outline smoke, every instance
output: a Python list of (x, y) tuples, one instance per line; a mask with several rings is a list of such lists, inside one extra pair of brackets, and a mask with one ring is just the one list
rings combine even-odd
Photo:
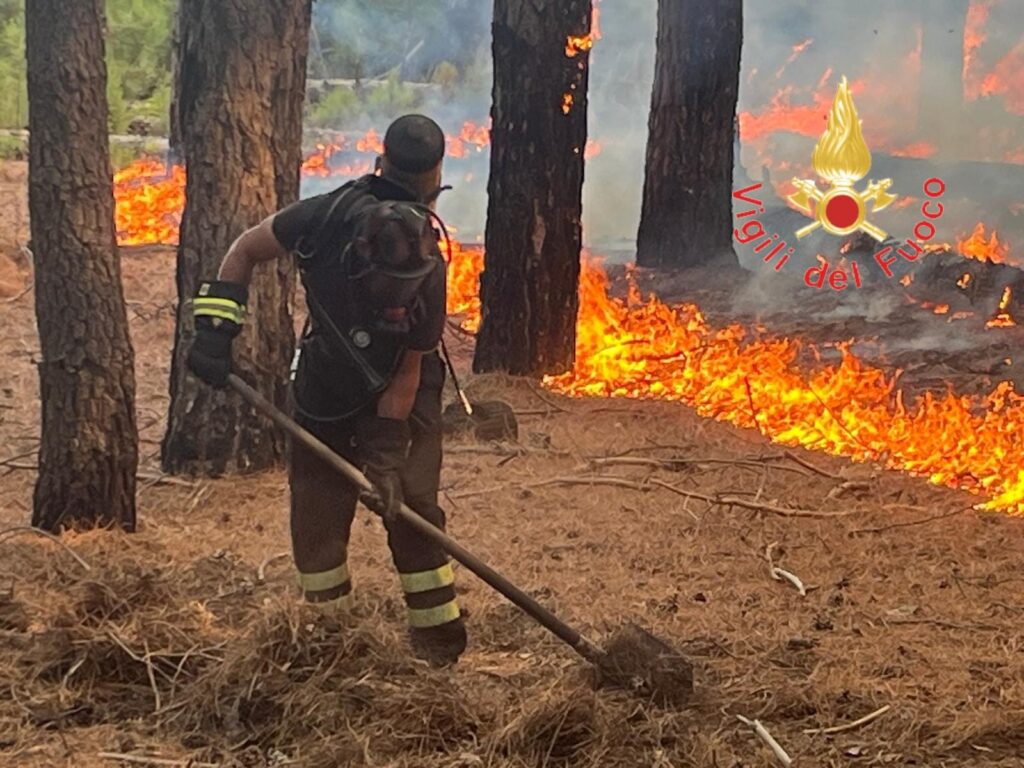
[[(981, 220), (996, 228), (1024, 261), (1024, 211), (1019, 190), (1024, 141), (1020, 43), (1024, 22), (1016, 0), (933, 0), (892, 4), (891, 0), (746, 0), (739, 106), (742, 141), (735, 171), (736, 184), (766, 181), (765, 202), (778, 220), (782, 238), (794, 230), (784, 203), (791, 177), (814, 178), (810, 157), (841, 76), (848, 78), (873, 162), (868, 179), (891, 178), (899, 201), (877, 215), (877, 223), (897, 239), (908, 237), (921, 216), (922, 183), (935, 175), (946, 181), (945, 211), (934, 240), (954, 243)], [(655, 56), (657, 0), (600, 0), (601, 34), (590, 55), (589, 134), (600, 150), (585, 165), (583, 223), (585, 245), (615, 261), (632, 260), (641, 205), (648, 115)], [(409, 22), (406, 4), (383, 0), (320, 0), (315, 9), (317, 27), (347, 41), (364, 58), (364, 78), (395, 71), (412, 80), (429, 78), (443, 61), (456, 62), (464, 77), (458, 86), (421, 89), (415, 108), (437, 118), (447, 133), (457, 136), (465, 122), (487, 125), (490, 109), (490, 3), (482, 0), (428, 0), (427, 22)], [(465, 242), (483, 238), (490, 153), (469, 146), (464, 157), (447, 157), (445, 182), (455, 187), (441, 198), (439, 209)], [(378, 110), (336, 127), (340, 130), (384, 129), (390, 120), (410, 109), (400, 106), (392, 112)], [(742, 262), (770, 279), (764, 290), (771, 296), (779, 276), (738, 247)], [(325, 63), (338, 62), (340, 53), (313, 48), (310, 76), (320, 77)], [(813, 264), (818, 243), (810, 238), (801, 243), (792, 263)], [(837, 246), (838, 238), (821, 238), (822, 253)], [(329, 181), (304, 188), (304, 194), (323, 190)]]

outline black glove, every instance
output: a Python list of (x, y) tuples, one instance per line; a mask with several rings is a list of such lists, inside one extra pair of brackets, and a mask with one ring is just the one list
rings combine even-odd
[(388, 522), (393, 522), (397, 517), (403, 498), (399, 473), (406, 461), (411, 440), (410, 428), (407, 421), (376, 416), (359, 419), (356, 428), (356, 439), (364, 464), (364, 472), (377, 491), (375, 495), (364, 493), (361, 499), (366, 506), (381, 516)]
[(209, 385), (224, 389), (232, 369), (231, 353), (233, 340), (240, 332), (244, 321), (247, 292), (246, 286), (236, 283), (216, 281), (201, 284), (199, 291), (193, 303), (196, 332), (196, 337), (187, 357), (187, 365), (196, 376)]

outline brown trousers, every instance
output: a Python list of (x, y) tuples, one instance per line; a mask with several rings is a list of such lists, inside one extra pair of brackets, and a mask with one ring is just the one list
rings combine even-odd
[[(307, 598), (314, 601), (345, 599), (353, 587), (347, 573), (347, 549), (359, 493), (352, 484), (301, 444), (293, 442), (290, 447), (291, 530), (294, 560)], [(441, 396), (445, 373), (437, 353), (424, 356), (421, 381), (410, 420), (412, 440), (409, 456), (401, 475), (404, 503), (443, 531), (446, 516), (437, 503), (442, 454)], [(414, 626), (435, 626), (458, 615), (447, 556), (442, 549), (421, 537), (415, 530), (400, 521), (386, 525), (389, 548), (400, 576)], [(297, 414), (297, 421), (344, 458), (361, 469), (364, 464), (355, 437), (357, 420), (368, 416), (366, 412), (342, 421), (322, 422)]]

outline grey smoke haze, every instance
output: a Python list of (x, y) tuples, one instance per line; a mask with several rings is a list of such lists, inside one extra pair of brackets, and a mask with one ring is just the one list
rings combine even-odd
[[(1024, 183), (1024, 128), (1024, 115), (1013, 113), (1007, 94), (998, 92), (961, 102), (962, 28), (969, 0), (858, 0), (746, 0), (739, 111), (746, 114), (736, 183), (749, 176), (760, 181), (766, 168), (776, 184), (795, 174), (811, 177), (810, 156), (817, 137), (812, 131), (757, 130), (779, 114), (805, 113), (804, 125), (823, 125), (841, 74), (855, 84), (854, 97), (874, 162), (869, 178), (893, 177), (896, 192), (921, 198), (922, 181), (937, 173), (948, 183), (948, 205), (937, 238), (952, 241), (980, 220), (995, 225), (1024, 259)], [(632, 256), (640, 209), (648, 112), (655, 52), (657, 0), (600, 0), (601, 34), (591, 54), (589, 135), (601, 144), (601, 152), (587, 161), (584, 186), (584, 240), (590, 248), (624, 260)], [(490, 4), (487, 0), (447, 0), (446, 24), (430, 30), (402, 30), (401, 46), (379, 44), (388, 29), (377, 11), (349, 2), (343, 15), (326, 2), (317, 4), (317, 21), (359, 35), (364, 50), (381, 52), (371, 63), (383, 73), (401, 62), (397, 50), (407, 51), (423, 37), (414, 64), (424, 68), (464, 41), (478, 39), (477, 86), (461, 89), (453, 100), (431, 99), (421, 108), (438, 119), (449, 134), (458, 134), (463, 122), (486, 123), (490, 108), (489, 34)], [(483, 235), (489, 153), (470, 150), (469, 157), (446, 161), (446, 182), (456, 186), (440, 202), (441, 214), (459, 229), (459, 238), (471, 242)], [(1024, 3), (1017, 0), (970, 0), (989, 9), (984, 41), (975, 56), (978, 73), (990, 73), (1024, 36)], [(894, 206), (879, 214), (878, 222), (897, 236), (907, 236), (919, 216), (919, 204), (899, 210)], [(920, 142), (936, 145), (936, 153), (928, 159), (893, 156), (891, 151), (921, 155)], [(785, 205), (780, 197), (769, 190), (770, 204)], [(380, 131), (394, 114), (373, 121)], [(1003, 164), (1016, 150), (1015, 165)], [(338, 129), (364, 129), (363, 123)]]

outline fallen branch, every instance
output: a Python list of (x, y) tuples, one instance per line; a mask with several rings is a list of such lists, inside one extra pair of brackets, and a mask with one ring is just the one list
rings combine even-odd
[(139, 480), (149, 481), (154, 485), (171, 485), (190, 488), (195, 488), (199, 483), (185, 480), (148, 469), (141, 469), (136, 473)]
[(890, 710), (891, 706), (887, 704), (873, 712), (848, 724), (824, 728), (808, 729), (803, 730), (803, 734), (820, 734), (825, 735), (839, 733), (851, 730), (867, 724), (873, 721)]
[(0, 531), (0, 543), (21, 533), (31, 533), (43, 537), (52, 541), (60, 546), (66, 551), (87, 571), (91, 570), (91, 566), (69, 546), (58, 537), (46, 531), (29, 526), (16, 526)]
[(891, 524), (873, 528), (864, 528), (851, 530), (850, 535), (861, 533), (880, 533), (889, 530), (898, 528), (915, 526), (944, 519), (958, 515), (964, 512), (972, 511), (973, 507), (965, 507), (916, 520)]
[(4, 299), (3, 303), (8, 304), (13, 303), (24, 297), (26, 295), (33, 289), (33, 284), (31, 281), (26, 288), (16, 295), (10, 298)]
[(772, 554), (773, 549), (777, 546), (777, 542), (773, 542), (766, 546), (765, 557), (769, 566), (769, 574), (774, 580), (781, 581), (787, 581), (796, 587), (802, 597), (806, 597), (807, 591), (802, 581), (795, 574), (774, 565)]
[(827, 518), (849, 516), (855, 511), (839, 512), (827, 512), (819, 510), (810, 510), (787, 508), (729, 496), (710, 496), (696, 492), (687, 491), (660, 480), (652, 478), (648, 481), (652, 484), (686, 497), (699, 499), (713, 505), (722, 505), (737, 506), (758, 511), (768, 512), (782, 516), (799, 517), (823, 517)]
[(191, 759), (169, 759), (160, 757), (109, 752), (100, 752), (97, 756), (102, 759), (117, 760), (127, 763), (142, 765), (169, 766), (180, 768), (218, 768), (217, 764), (197, 762)]
[(34, 448), (32, 449), (9, 457), (0, 461), (0, 467), (9, 466), (20, 460), (37, 454), (38, 450)]
[[(621, 465), (622, 466), (646, 466), (674, 471), (687, 467), (693, 467), (699, 469), (709, 469), (709, 465), (717, 464), (729, 466), (735, 466), (754, 467), (763, 469), (768, 466), (765, 462), (748, 459), (721, 459), (655, 458), (648, 458), (635, 456), (622, 455), (585, 458), (588, 464), (596, 467)], [(794, 472), (807, 477), (807, 472), (783, 465), (778, 465), (773, 467), (782, 471)]]
[(771, 750), (776, 758), (782, 765), (787, 767), (792, 765), (792, 759), (781, 746), (760, 722), (759, 720), (751, 720), (740, 715), (735, 716), (744, 724), (752, 728), (754, 732)]
[(562, 413), (571, 413), (572, 411), (544, 395), (539, 388), (531, 383), (530, 388), (532, 392), (536, 397), (547, 405)]
[(287, 557), (292, 553), (285, 551), (269, 556), (261, 562), (257, 569), (256, 575), (258, 583), (263, 583), (265, 580), (265, 572), (267, 567), (272, 563)]
[(628, 478), (611, 476), (594, 475), (596, 476), (567, 476), (551, 478), (530, 483), (527, 487), (541, 487), (547, 485), (602, 485), (620, 487), (643, 492), (651, 490), (642, 483)]
[[(651, 478), (641, 481), (623, 477), (596, 475), (580, 475), (555, 477), (521, 485), (522, 488), (533, 488), (551, 485), (601, 485), (619, 487), (642, 492), (650, 492), (652, 486), (660, 487), (682, 496), (701, 500), (713, 505), (739, 506), (743, 508), (791, 517), (840, 517), (850, 515), (854, 511), (840, 512), (826, 512), (818, 510), (791, 509), (755, 501), (751, 501), (731, 496), (711, 496), (682, 489), (656, 478)], [(509, 488), (513, 484), (503, 484), (482, 489), (470, 490), (459, 493), (447, 494), (452, 500), (489, 493)]]
[(785, 451), (784, 456), (806, 468), (822, 476), (835, 480), (842, 479), (840, 475), (832, 473), (820, 468), (790, 451)]

